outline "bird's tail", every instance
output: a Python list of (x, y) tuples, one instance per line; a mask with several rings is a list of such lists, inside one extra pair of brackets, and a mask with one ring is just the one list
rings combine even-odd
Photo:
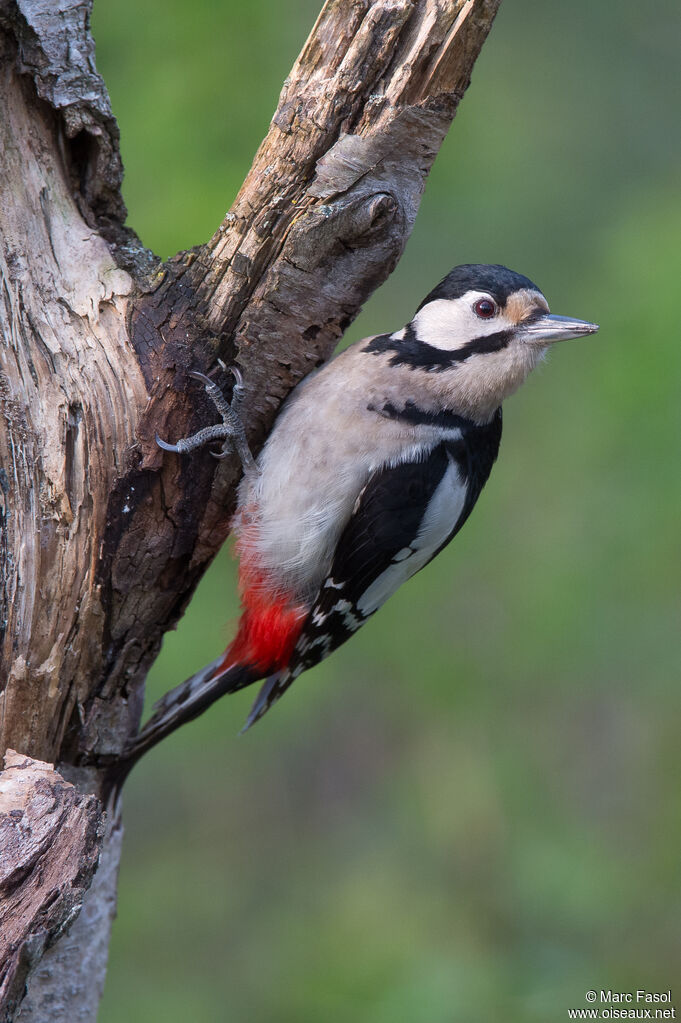
[(260, 575), (249, 564), (248, 557), (242, 557), (240, 568), (243, 610), (236, 637), (222, 655), (165, 695), (155, 705), (153, 714), (138, 734), (126, 748), (111, 769), (111, 789), (119, 790), (125, 777), (137, 761), (150, 749), (180, 726), (198, 716), (223, 695), (237, 691), (268, 675), (249, 717), (247, 727), (259, 719), (289, 685), (292, 680), (286, 668), (301, 631), (308, 608), (294, 602), (290, 596), (269, 592)]
[(260, 689), (240, 734), (243, 734), (265, 715), (274, 703), (278, 701), (294, 680), (295, 675), (284, 669), (265, 679)]
[(128, 771), (141, 756), (181, 725), (197, 717), (214, 702), (222, 696), (248, 686), (262, 677), (262, 672), (248, 665), (237, 663), (226, 664), (226, 659), (224, 654), (167, 693), (155, 704), (153, 713), (139, 733), (122, 753)]

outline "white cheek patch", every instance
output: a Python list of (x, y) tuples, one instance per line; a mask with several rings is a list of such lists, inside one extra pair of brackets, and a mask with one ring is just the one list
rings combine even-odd
[(424, 343), (444, 350), (453, 351), (465, 346), (470, 341), (512, 328), (514, 324), (502, 314), (498, 314), (488, 319), (479, 318), (472, 308), (477, 300), (491, 298), (487, 293), (470, 290), (458, 299), (438, 299), (427, 304), (416, 315), (412, 323), (418, 339)]

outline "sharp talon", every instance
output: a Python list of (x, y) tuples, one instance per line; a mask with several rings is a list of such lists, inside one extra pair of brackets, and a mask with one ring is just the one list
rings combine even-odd
[(198, 380), (205, 384), (211, 385), (215, 386), (213, 382), (209, 377), (202, 373), (197, 371), (190, 371), (188, 375), (193, 378)]
[(179, 447), (175, 444), (171, 444), (165, 441), (156, 433), (155, 438), (157, 445), (164, 450), (175, 453), (179, 453)]
[[(239, 368), (234, 366), (228, 367), (234, 378), (231, 404), (225, 397), (217, 383), (200, 371), (189, 371), (188, 376), (202, 383), (223, 423), (203, 428), (189, 437), (182, 438), (175, 444), (169, 444), (156, 434), (156, 442), (163, 450), (178, 454), (188, 453), (211, 442), (221, 440), (225, 443), (219, 451), (210, 451), (211, 456), (221, 461), (235, 453), (240, 459), (245, 474), (251, 474), (258, 471), (248, 445), (240, 415), (240, 409), (244, 393), (243, 378)], [(225, 364), (218, 359), (220, 367), (227, 372)]]

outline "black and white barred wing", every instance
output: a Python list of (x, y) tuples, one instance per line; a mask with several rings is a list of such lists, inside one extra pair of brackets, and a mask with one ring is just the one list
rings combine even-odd
[[(322, 658), (347, 638), (408, 579), (428, 563), (453, 534), (466, 502), (467, 486), (457, 461), (446, 444), (441, 444), (424, 458), (383, 469), (371, 479), (361, 494), (351, 518), (338, 544), (329, 576), (307, 621), (297, 649), (307, 640), (310, 652), (320, 643)], [(305, 667), (310, 666), (304, 653)]]
[(452, 537), (463, 522), (471, 507), (466, 460), (461, 446), (444, 442), (420, 458), (381, 470), (373, 475), (359, 496), (351, 517), (338, 543), (330, 572), (306, 620), (288, 669), (265, 681), (247, 723), (247, 728), (262, 716), (300, 673), (317, 664), (346, 640), (408, 579), (425, 566)]

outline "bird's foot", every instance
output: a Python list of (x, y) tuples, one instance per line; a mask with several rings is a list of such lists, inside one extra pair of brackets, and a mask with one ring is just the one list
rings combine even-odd
[[(175, 444), (167, 443), (156, 433), (156, 443), (164, 450), (181, 454), (193, 451), (214, 440), (222, 440), (223, 444), (219, 451), (210, 451), (214, 458), (224, 459), (234, 452), (239, 456), (245, 475), (257, 475), (258, 469), (249, 447), (240, 413), (244, 395), (243, 377), (238, 367), (229, 367), (235, 381), (231, 402), (227, 401), (217, 384), (203, 373), (193, 371), (189, 375), (203, 383), (205, 391), (211, 399), (222, 419), (222, 423), (207, 427), (188, 437), (179, 439)], [(218, 360), (222, 368), (226, 370), (225, 364)]]

